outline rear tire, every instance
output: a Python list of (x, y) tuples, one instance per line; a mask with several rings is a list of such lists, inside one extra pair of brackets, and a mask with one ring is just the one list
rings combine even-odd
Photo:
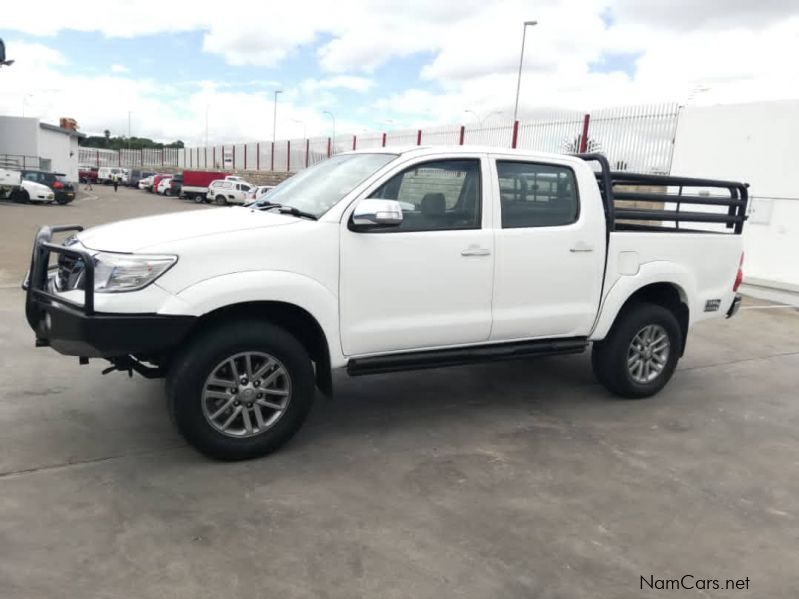
[(591, 359), (594, 373), (599, 382), (611, 392), (624, 398), (644, 398), (656, 394), (667, 384), (674, 372), (683, 346), (682, 334), (676, 317), (671, 311), (660, 305), (648, 303), (637, 303), (624, 310), (605, 339), (593, 344)]
[[(177, 357), (170, 370), (167, 386), (170, 415), (178, 430), (191, 445), (207, 456), (222, 460), (239, 460), (263, 456), (277, 449), (287, 442), (302, 425), (311, 407), (315, 391), (315, 377), (312, 363), (304, 347), (293, 336), (277, 326), (258, 320), (239, 320), (226, 323), (200, 334)], [(280, 402), (280, 409), (262, 406), (261, 401), (276, 405)], [(252, 380), (247, 379), (247, 360), (249, 360)], [(273, 364), (265, 373), (259, 374), (269, 363), (270, 358)], [(222, 428), (228, 418), (233, 418), (226, 430)], [(228, 384), (239, 376), (236, 386)], [(210, 381), (218, 380), (226, 384), (220, 385)]]

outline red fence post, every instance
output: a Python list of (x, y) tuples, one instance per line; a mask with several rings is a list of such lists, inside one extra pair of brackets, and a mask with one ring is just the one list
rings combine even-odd
[(260, 171), (260, 142), (256, 142), (256, 171)]
[(306, 142), (306, 154), (305, 167), (307, 168), (309, 165), (309, 140), (307, 137)]
[(465, 131), (465, 126), (461, 124), (460, 130), (459, 141), (459, 145), (464, 145)]
[(140, 160), (141, 166), (144, 166), (143, 147), (141, 150), (140, 148)]
[(421, 145), (422, 134), (422, 130), (420, 128), (417, 132), (417, 145)]
[(271, 151), (270, 156), (271, 160), (270, 171), (274, 173), (274, 150), (275, 142), (271, 142)]
[(382, 147), (384, 147), (386, 146), (387, 136), (386, 132), (383, 132), (382, 135)]
[(99, 150), (100, 149), (96, 150), (96, 165), (98, 168), (99, 170), (100, 165)]
[(122, 150), (118, 150), (118, 166), (121, 167), (121, 156)]
[(518, 134), (519, 122), (520, 121), (516, 120), (513, 125), (512, 138), (512, 148), (517, 148)]
[(590, 115), (585, 113), (584, 118), (582, 132), (580, 139), (579, 148), (579, 153), (585, 153), (587, 150), (587, 145)]
[(212, 149), (212, 168), (216, 168), (216, 157), (215, 146), (213, 146)]
[(331, 139), (329, 136), (327, 139), (327, 156), (328, 158), (331, 157), (332, 145)]
[(232, 169), (236, 170), (236, 163), (235, 159), (236, 151), (235, 153), (236, 147), (236, 146), (234, 143), (232, 146)]
[(353, 151), (356, 150), (356, 135), (353, 135), (352, 149)]
[(163, 168), (164, 164), (164, 149), (162, 146), (161, 151), (161, 165)]
[(247, 170), (247, 145), (245, 141), (244, 146), (244, 170)]
[(291, 152), (290, 145), (290, 140), (287, 140), (287, 163), (286, 172), (290, 172), (290, 150)]

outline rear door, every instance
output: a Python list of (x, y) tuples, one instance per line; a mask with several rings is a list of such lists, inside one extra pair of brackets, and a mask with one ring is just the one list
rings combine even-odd
[(495, 206), (496, 255), (494, 280), (492, 341), (535, 338), (585, 336), (590, 332), (598, 309), (604, 266), (605, 244), (605, 225), (603, 209), (597, 186), (590, 169), (577, 167), (568, 160), (560, 161), (556, 158), (548, 161), (521, 160), (518, 156), (496, 156), (491, 162), (494, 190), (499, 199)]

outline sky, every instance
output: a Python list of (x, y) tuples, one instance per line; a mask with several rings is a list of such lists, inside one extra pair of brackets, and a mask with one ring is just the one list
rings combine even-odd
[[(582, 110), (643, 103), (718, 104), (799, 97), (799, 1), (790, 0), (352, 0), (181, 2), (74, 0), (65, 11), (60, 0), (5, 5), (0, 23), (0, 33), (13, 66), (0, 68), (0, 114), (36, 117), (55, 124), (61, 116), (76, 118), (83, 133), (122, 135), (132, 134), (167, 141), (181, 139), (189, 146), (217, 143), (265, 140), (332, 134), (359, 133), (458, 123), (509, 123), (512, 119), (524, 20), (539, 21), (527, 30), (519, 103), (521, 120), (554, 110)], [(273, 126), (274, 91), (279, 89), (276, 130)]]

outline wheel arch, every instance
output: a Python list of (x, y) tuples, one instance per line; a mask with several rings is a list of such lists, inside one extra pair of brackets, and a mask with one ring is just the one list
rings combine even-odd
[(660, 305), (670, 310), (678, 320), (682, 338), (681, 356), (685, 351), (688, 330), (690, 325), (692, 288), (691, 280), (684, 276), (661, 276), (653, 279), (649, 277), (639, 281), (637, 286), (622, 278), (623, 285), (618, 283), (608, 292), (594, 328), (589, 338), (593, 340), (600, 340), (605, 338), (616, 322), (625, 314), (629, 307), (637, 303), (646, 302)]
[(220, 307), (200, 316), (188, 334), (183, 343), (190, 343), (192, 338), (213, 327), (222, 326), (225, 321), (253, 319), (263, 320), (281, 328), (293, 335), (306, 349), (315, 366), (317, 387), (328, 396), (332, 394), (332, 375), (330, 355), (327, 336), (317, 319), (301, 306), (287, 302), (271, 301), (246, 301)]

